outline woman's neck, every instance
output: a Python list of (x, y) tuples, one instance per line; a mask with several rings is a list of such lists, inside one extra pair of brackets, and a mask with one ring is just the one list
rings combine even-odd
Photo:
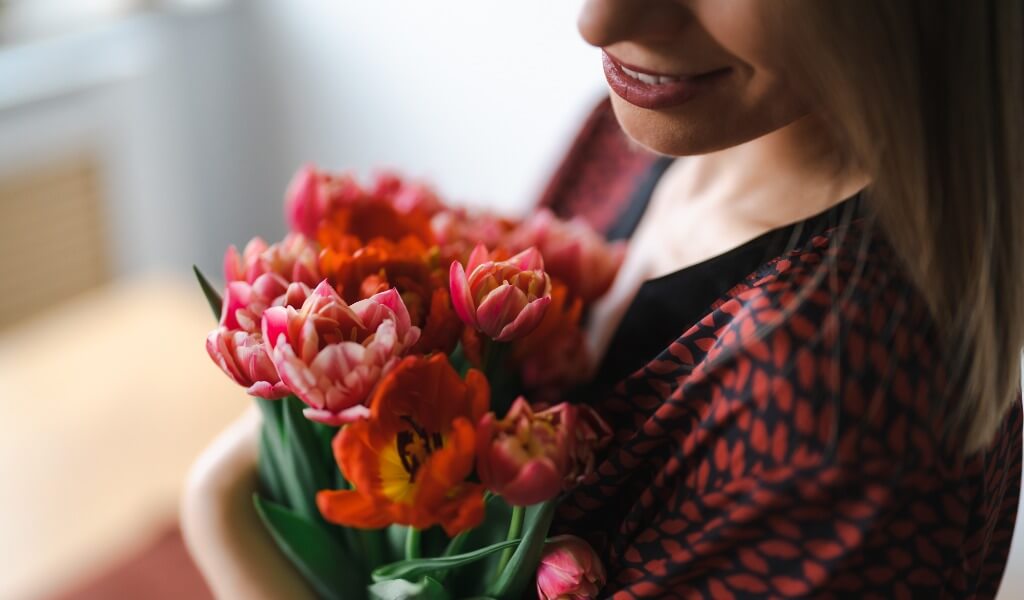
[(610, 291), (592, 307), (587, 342), (592, 356), (601, 357), (630, 301), (643, 281), (679, 270), (730, 250), (770, 230), (811, 217), (853, 195), (867, 184), (867, 179), (837, 167), (840, 162), (822, 127), (809, 117), (748, 143), (711, 154), (677, 159), (659, 180), (647, 209), (631, 240), (626, 259)]
[(840, 154), (821, 120), (811, 116), (806, 116), (788, 125), (747, 143), (709, 154), (683, 158), (675, 162), (666, 174), (663, 185), (654, 200), (670, 213), (672, 206), (692, 209), (694, 204), (702, 204), (701, 209), (715, 210), (740, 226), (768, 230), (801, 220), (823, 211), (856, 193), (868, 183), (867, 178), (855, 169), (843, 165)]

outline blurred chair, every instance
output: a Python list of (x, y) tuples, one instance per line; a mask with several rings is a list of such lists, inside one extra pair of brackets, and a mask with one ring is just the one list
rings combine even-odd
[(0, 177), (0, 330), (20, 320), (46, 310), (61, 300), (101, 285), (110, 279), (111, 271), (107, 251), (103, 194), (97, 161), (87, 155), (66, 159), (56, 159), (35, 168)]

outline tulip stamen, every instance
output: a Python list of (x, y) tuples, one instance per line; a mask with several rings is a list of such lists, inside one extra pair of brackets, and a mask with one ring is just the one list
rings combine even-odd
[(410, 429), (399, 431), (396, 436), (396, 447), (402, 466), (409, 475), (409, 482), (414, 481), (417, 472), (428, 456), (443, 446), (443, 438), (440, 433), (427, 431), (414, 420), (406, 415), (400, 418), (409, 425)]

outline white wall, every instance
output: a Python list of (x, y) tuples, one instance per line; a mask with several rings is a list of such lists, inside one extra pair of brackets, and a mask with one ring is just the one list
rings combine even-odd
[(368, 173), (375, 167), (389, 167), (433, 182), (450, 199), (514, 212), (532, 203), (589, 109), (604, 92), (598, 52), (580, 41), (574, 22), (580, 1), (523, 0), (513, 3), (448, 0), (417, 2), (403, 0), (250, 0), (224, 3), (204, 10), (152, 15), (19, 48), (0, 49), (0, 171), (22, 168), (50, 154), (93, 148), (101, 152), (109, 196), (115, 266), (122, 275), (157, 269), (185, 273), (193, 262), (215, 275), (225, 245), (243, 243), (254, 234), (274, 239), (282, 235), (281, 197), (292, 172), (304, 162)]
[(532, 201), (582, 118), (604, 90), (598, 52), (580, 40), (574, 24), (580, 1), (524, 0), (497, 3), (477, 0), (440, 0), (426, 3), (403, 0), (253, 0), (248, 6), (256, 57), (267, 78), (263, 92), (272, 96), (280, 119), (281, 168), (275, 175), (282, 181), (291, 169), (307, 159), (334, 168), (369, 169), (386, 164), (434, 180), (442, 191), (463, 201), (514, 210)]

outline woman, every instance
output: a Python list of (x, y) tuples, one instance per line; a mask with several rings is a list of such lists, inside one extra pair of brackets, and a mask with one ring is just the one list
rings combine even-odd
[(992, 597), (1000, 583), (1015, 519), (1020, 479), (1019, 363), (1022, 328), (1022, 156), (1022, 11), (1020, 2), (811, 2), (590, 0), (579, 24), (586, 41), (603, 48), (614, 114), (631, 139), (661, 154), (688, 157), (652, 166), (656, 182), (645, 209), (642, 189), (611, 229), (634, 230), (627, 262), (609, 297), (593, 312), (592, 346), (605, 358), (598, 380), (615, 386), (596, 405), (619, 430), (597, 477), (564, 503), (556, 528), (583, 536), (597, 549), (610, 573), (605, 593), (622, 597), (808, 595)]
[[(587, 538), (609, 571), (605, 595), (623, 597), (857, 596), (992, 597), (999, 586), (1015, 521), (1021, 459), (1019, 361), (1024, 333), (1024, 226), (1021, 99), (1024, 76), (1024, 15), (1020, 1), (926, 1), (588, 0), (581, 11), (580, 32), (602, 50), (614, 117), (635, 145), (625, 145), (605, 106), (594, 114), (544, 198), (557, 212), (582, 214), (613, 237), (631, 237), (629, 254), (613, 289), (590, 314), (590, 350), (602, 359), (592, 387), (580, 393), (619, 429), (596, 474), (565, 502), (554, 528)], [(204, 503), (215, 485), (228, 500), (251, 488), (255, 447), (244, 428), (220, 450), (225, 467), (198, 467), (185, 508), (185, 526), (194, 550), (217, 592), (248, 597), (296, 593), (263, 539), (246, 542), (250, 565), (226, 564), (216, 531), (254, 527), (229, 520), (246, 518)]]

